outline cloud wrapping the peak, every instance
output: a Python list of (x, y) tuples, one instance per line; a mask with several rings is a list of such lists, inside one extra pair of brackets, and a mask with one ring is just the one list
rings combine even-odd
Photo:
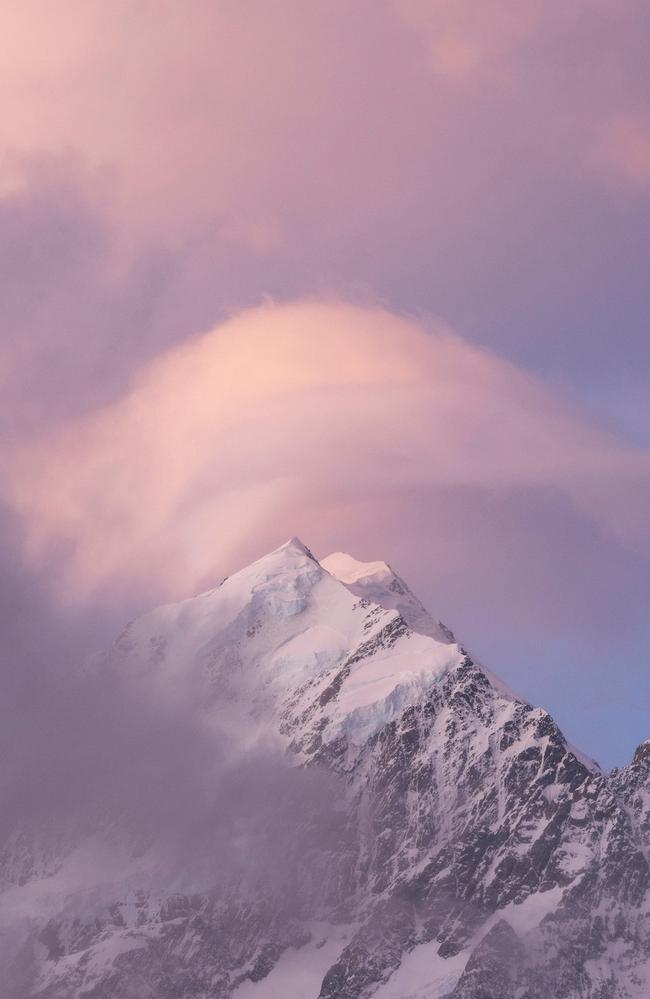
[(317, 300), (245, 310), (211, 331), (167, 351), (142, 369), (124, 397), (98, 412), (60, 426), (16, 450), (9, 469), (10, 500), (26, 522), (29, 552), (36, 561), (56, 549), (64, 552), (64, 576), (71, 593), (85, 593), (109, 584), (146, 586), (156, 597), (183, 596), (257, 549), (264, 550), (300, 523), (308, 541), (344, 516), (348, 531), (355, 518), (381, 517), (381, 504), (388, 501), (407, 512), (412, 492), (424, 489), (429, 498), (431, 532), (435, 532), (436, 509), (446, 491), (469, 489), (504, 497), (525, 490), (556, 493), (600, 530), (632, 545), (648, 542), (643, 505), (648, 496), (650, 459), (589, 424), (531, 377), (488, 352), (470, 346), (445, 329), (396, 316), (385, 310)]

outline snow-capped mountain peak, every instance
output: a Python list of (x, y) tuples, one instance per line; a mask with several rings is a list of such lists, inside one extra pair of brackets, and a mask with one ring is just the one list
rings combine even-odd
[(348, 585), (361, 584), (371, 580), (381, 583), (390, 583), (393, 574), (389, 565), (385, 561), (362, 562), (343, 552), (336, 552), (321, 560), (321, 565), (336, 578)]
[(351, 592), (364, 599), (389, 609), (397, 610), (413, 630), (430, 636), (438, 641), (449, 644), (454, 643), (455, 639), (452, 633), (445, 625), (433, 618), (418, 599), (409, 589), (403, 579), (396, 574), (389, 564), (383, 561), (362, 562), (343, 552), (337, 552), (321, 560), (321, 565), (326, 571), (346, 585)]
[[(345, 732), (351, 743), (359, 744), (420, 697), (427, 688), (463, 658), (449, 631), (433, 619), (386, 563), (372, 563), (369, 572), (349, 556), (338, 555), (319, 563), (305, 545), (295, 538), (224, 580), (221, 585), (194, 598), (159, 608), (130, 624), (110, 654), (112, 664), (137, 682), (138, 676), (164, 693), (186, 687), (207, 709), (225, 691), (243, 690), (254, 717), (274, 717), (285, 712), (288, 701), (308, 700), (317, 694), (330, 704), (316, 712), (321, 741), (327, 744)], [(326, 698), (335, 683), (336, 697)]]
[[(571, 748), (547, 711), (528, 705), (473, 659), (429, 613), (387, 562), (360, 562), (340, 552), (320, 561), (295, 537), (199, 596), (159, 608), (133, 622), (92, 668), (118, 678), (131, 702), (169, 708), (187, 733), (199, 728), (209, 761), (237, 740), (236, 761), (260, 732), (291, 773), (328, 776), (328, 795), (318, 823), (334, 822), (335, 838), (320, 837), (311, 809), (283, 822), (280, 852), (290, 858), (279, 895), (269, 891), (279, 844), (262, 857), (263, 875), (251, 893), (216, 851), (219, 814), (201, 841), (198, 866), (205, 883), (183, 882), (184, 870), (170, 872), (156, 857), (156, 837), (131, 845), (114, 820), (107, 834), (103, 810), (94, 827), (85, 810), (77, 830), (14, 830), (0, 853), (0, 872), (8, 888), (0, 908), (0, 932), (21, 907), (30, 914), (23, 948), (16, 961), (11, 999), (158, 999), (165, 994), (185, 999), (496, 999), (647, 999), (650, 989), (650, 741), (640, 746), (631, 765), (608, 776)], [(125, 855), (112, 882), (104, 859), (80, 866), (80, 858), (113, 856), (116, 842)], [(237, 856), (252, 836), (238, 810), (235, 836)], [(75, 895), (80, 870), (99, 879)], [(199, 786), (210, 796), (212, 768)], [(261, 827), (278, 819), (265, 813)], [(256, 824), (254, 807), (244, 818)]]

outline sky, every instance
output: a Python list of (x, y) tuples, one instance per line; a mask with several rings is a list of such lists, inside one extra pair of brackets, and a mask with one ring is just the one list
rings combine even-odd
[(3, 663), (0, 707), (12, 726), (37, 727), (51, 692), (74, 682), (72, 663), (109, 641), (127, 619), (162, 601), (186, 598), (297, 534), (321, 557), (340, 548), (364, 559), (386, 559), (475, 655), (528, 699), (551, 710), (570, 740), (607, 766), (624, 764), (650, 731), (650, 409), (649, 376), (650, 25), (644, 0), (355, 0), (155, 1), (27, 0), (0, 9), (0, 506)]

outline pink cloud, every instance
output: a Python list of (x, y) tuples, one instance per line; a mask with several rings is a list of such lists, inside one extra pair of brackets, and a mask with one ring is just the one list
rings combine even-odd
[(462, 84), (477, 76), (484, 76), (486, 72), (503, 71), (510, 51), (532, 34), (544, 16), (544, 5), (538, 0), (487, 0), (480, 4), (465, 0), (393, 0), (395, 10), (424, 40), (428, 50), (432, 70), (451, 84)]
[[(528, 375), (488, 352), (474, 349), (444, 329), (430, 328), (379, 309), (315, 301), (246, 310), (226, 323), (163, 354), (138, 374), (129, 392), (116, 403), (88, 417), (60, 427), (17, 449), (9, 460), (7, 496), (26, 523), (29, 557), (37, 562), (56, 550), (67, 552), (62, 571), (70, 593), (87, 593), (108, 583), (146, 585), (158, 598), (186, 593), (296, 530), (334, 549), (343, 533), (380, 537), (387, 503), (408, 526), (412, 495), (426, 495), (429, 513), (421, 528), (436, 546), (437, 507), (446, 508), (451, 494), (469, 490), (503, 499), (523, 492), (559, 495), (583, 518), (622, 543), (641, 547), (649, 541), (645, 511), (650, 486), (650, 455), (628, 447), (589, 424)], [(471, 530), (471, 512), (460, 503), (457, 512)]]
[[(0, 37), (6, 41), (0, 66), (0, 141), (9, 158), (0, 168), (0, 189), (21, 184), (16, 155), (74, 152), (90, 168), (101, 172), (112, 193), (107, 209), (114, 224), (125, 232), (181, 238), (197, 220), (223, 226), (223, 236), (265, 253), (282, 244), (284, 229), (296, 218), (307, 217), (323, 232), (371, 225), (378, 212), (388, 214), (397, 194), (429, 179), (427, 197), (442, 234), (472, 223), (462, 215), (467, 192), (505, 198), (515, 176), (522, 182), (531, 167), (528, 150), (565, 174), (588, 161), (604, 120), (633, 111), (643, 84), (634, 74), (615, 72), (618, 33), (627, 41), (635, 23), (633, 4), (618, 10), (582, 3), (570, 8), (527, 0), (490, 0), (480, 4), (458, 0), (401, 0), (354, 5), (285, 3), (253, 5), (160, 2), (154, 6), (123, 0), (107, 5), (94, 0), (57, 5), (31, 0), (0, 10)], [(612, 53), (603, 59), (585, 39), (585, 21), (596, 38), (607, 37)], [(638, 140), (628, 137), (627, 163), (644, 159)], [(504, 156), (510, 158), (506, 177), (500, 173)], [(490, 182), (475, 173), (479, 163)], [(518, 102), (525, 95), (525, 116)]]
[(600, 166), (616, 179), (641, 189), (647, 188), (650, 184), (650, 117), (640, 115), (626, 114), (613, 117), (603, 128), (597, 148), (597, 157)]

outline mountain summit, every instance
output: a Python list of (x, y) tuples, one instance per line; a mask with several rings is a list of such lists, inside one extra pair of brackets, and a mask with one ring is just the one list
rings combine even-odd
[[(0, 856), (4, 890), (0, 911), (11, 999), (472, 999), (644, 999), (650, 994), (650, 756), (644, 743), (630, 766), (607, 775), (569, 746), (548, 712), (526, 703), (474, 660), (384, 561), (362, 563), (341, 552), (319, 561), (296, 537), (198, 597), (156, 609), (135, 621), (83, 674), (115, 682), (136, 722), (170, 717), (181, 757), (191, 745), (185, 779), (164, 783), (165, 818), (134, 833), (128, 808), (110, 808), (102, 785), (94, 802), (58, 821), (11, 829)], [(155, 756), (146, 783), (159, 780)], [(176, 748), (164, 765), (174, 768)]]

